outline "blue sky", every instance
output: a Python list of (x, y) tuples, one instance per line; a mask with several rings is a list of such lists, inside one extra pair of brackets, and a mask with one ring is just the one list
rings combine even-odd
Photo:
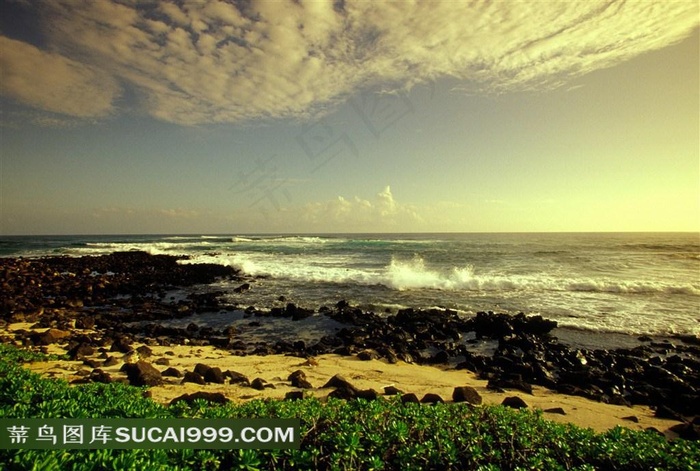
[(587, 2), (510, 4), (337, 2), (163, 2), (148, 10), (129, 2), (50, 1), (0, 1), (1, 130), (1, 181), (0, 234), (498, 231), (700, 231), (700, 160), (698, 8), (697, 2)]

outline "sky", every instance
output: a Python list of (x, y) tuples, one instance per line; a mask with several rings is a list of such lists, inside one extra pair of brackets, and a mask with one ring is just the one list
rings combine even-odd
[(128, 0), (0, 0), (0, 235), (67, 234), (208, 234), (374, 232), (493, 232), (700, 231), (700, 8), (697, 1), (620, 1), (426, 2), (198, 0), (139, 2)]

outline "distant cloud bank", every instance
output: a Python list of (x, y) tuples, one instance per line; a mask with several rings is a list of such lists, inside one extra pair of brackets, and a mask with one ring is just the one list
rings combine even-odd
[[(184, 125), (230, 123), (269, 118), (308, 118), (338, 103), (361, 89), (401, 90), (446, 76), (463, 80), (465, 90), (494, 93), (557, 87), (577, 76), (622, 62), (642, 53), (664, 47), (686, 38), (699, 25), (697, 1), (464, 2), (274, 1), (247, 1), (191, 0), (140, 4), (134, 1), (27, 0), (26, 4), (35, 11), (43, 41), (32, 44), (0, 35), (1, 94), (40, 111), (81, 118), (100, 118), (132, 109), (164, 121)], [(136, 103), (120, 100), (128, 88)]]

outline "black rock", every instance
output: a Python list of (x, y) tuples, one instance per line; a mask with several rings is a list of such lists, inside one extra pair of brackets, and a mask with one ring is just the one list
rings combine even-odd
[(417, 396), (413, 393), (406, 393), (401, 396), (401, 402), (405, 404), (406, 403), (420, 403), (420, 402)]
[(96, 350), (93, 346), (85, 343), (81, 343), (70, 349), (67, 353), (70, 359), (75, 360), (80, 360), (84, 358), (95, 354)]
[(426, 393), (420, 401), (421, 403), (428, 404), (444, 403), (444, 401), (440, 395), (432, 393)]
[(236, 293), (241, 293), (250, 289), (251, 287), (249, 283), (245, 283), (235, 288), (234, 289), (233, 291)]
[(679, 435), (679, 437), (687, 440), (691, 440), (695, 441), (700, 440), (700, 426), (692, 423), (685, 423), (681, 424), (678, 424), (668, 428)]
[(230, 378), (230, 384), (250, 384), (250, 382), (248, 378), (244, 375), (238, 372), (232, 371), (228, 370), (230, 371), (225, 372), (223, 376)]
[(348, 381), (342, 376), (340, 374), (336, 374), (326, 383), (321, 388), (338, 388), (347, 389), (354, 392), (356, 395), (358, 389)]
[(452, 396), (453, 402), (468, 402), (469, 404), (478, 405), (482, 403), (482, 398), (475, 388), (468, 386), (462, 386), (460, 387), (455, 387)]
[(106, 360), (103, 362), (102, 366), (105, 367), (113, 366), (118, 364), (120, 362), (119, 361), (116, 357), (112, 356), (108, 356)]
[(384, 394), (386, 395), (395, 396), (393, 395), (403, 394), (403, 391), (400, 390), (394, 386), (388, 386), (384, 387)]
[(285, 394), (285, 399), (288, 400), (302, 400), (304, 397), (304, 392), (302, 391), (290, 391)]
[(147, 362), (141, 360), (136, 363), (131, 364), (127, 363), (121, 369), (126, 372), (130, 384), (134, 386), (154, 386), (161, 385), (163, 381), (160, 371)]
[(92, 368), (98, 368), (99, 366), (103, 366), (103, 362), (99, 360), (87, 359), (85, 360), (83, 360), (83, 365), (84, 364), (91, 367)]
[(198, 374), (204, 378), (207, 373), (211, 368), (211, 367), (202, 363), (199, 363), (195, 365), (194, 372)]
[(517, 396), (513, 396), (511, 397), (507, 397), (502, 401), (501, 405), (508, 407), (517, 409), (524, 408), (528, 408), (528, 406), (523, 399)]
[(288, 379), (291, 383), (292, 386), (305, 389), (311, 389), (314, 387), (307, 381), (306, 377), (305, 372), (301, 370), (298, 370), (289, 375)]
[(190, 394), (185, 394), (181, 396), (174, 398), (170, 403), (171, 406), (176, 403), (180, 401), (184, 401), (191, 405), (195, 400), (204, 400), (211, 403), (221, 404), (225, 404), (231, 401), (221, 393), (217, 393), (200, 391)]
[(563, 408), (559, 407), (554, 407), (556, 408), (552, 408), (546, 409), (543, 411), (546, 413), (551, 413), (555, 414), (566, 415), (566, 413)]
[(178, 369), (171, 367), (169, 368), (168, 368), (162, 372), (161, 373), (162, 376), (167, 377), (174, 377), (179, 378), (183, 377), (183, 375)]
[(274, 388), (274, 385), (270, 384), (265, 380), (261, 378), (256, 378), (250, 383), (250, 387), (257, 390), (263, 390), (266, 388)]
[(139, 347), (135, 350), (138, 352), (140, 358), (148, 358), (153, 355), (151, 354), (153, 353), (151, 348), (147, 346), (144, 345)]
[(107, 373), (100, 369), (94, 369), (89, 376), (89, 380), (93, 382), (105, 383), (105, 384), (113, 382), (112, 377)]
[(111, 351), (115, 351), (123, 353), (127, 353), (132, 350), (131, 343), (130, 339), (124, 336), (120, 335), (114, 340), (111, 347)]
[(220, 368), (216, 367), (210, 367), (205, 373), (203, 377), (206, 382), (219, 384), (223, 384), (226, 382), (225, 377)]
[(184, 377), (181, 383), (185, 383), (189, 382), (197, 384), (203, 385), (207, 384), (203, 377), (199, 374), (195, 372), (185, 372)]
[(375, 360), (379, 358), (379, 354), (374, 350), (369, 349), (365, 350), (364, 350), (357, 354), (357, 358), (364, 361)]

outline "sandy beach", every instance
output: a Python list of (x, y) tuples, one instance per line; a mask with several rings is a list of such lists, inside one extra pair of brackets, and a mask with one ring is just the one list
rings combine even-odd
[[(430, 366), (424, 366), (402, 362), (391, 364), (383, 360), (363, 360), (353, 357), (330, 354), (319, 355), (311, 360), (287, 355), (259, 355), (236, 356), (212, 346), (149, 346), (153, 354), (145, 360), (162, 372), (167, 368), (175, 368), (181, 372), (192, 371), (197, 363), (241, 373), (251, 380), (261, 378), (268, 386), (261, 390), (240, 384), (208, 384), (182, 383), (182, 378), (164, 377), (163, 385), (148, 388), (153, 400), (165, 404), (179, 396), (199, 391), (220, 392), (233, 402), (257, 399), (283, 399), (286, 393), (297, 390), (287, 379), (292, 372), (302, 370), (313, 387), (305, 394), (323, 399), (334, 389), (321, 387), (334, 375), (339, 374), (359, 389), (373, 389), (382, 394), (385, 386), (393, 386), (405, 393), (414, 393), (419, 399), (428, 393), (438, 394), (447, 402), (451, 402), (453, 389), (458, 386), (473, 386), (482, 397), (484, 404), (500, 404), (506, 397), (517, 396), (523, 399), (530, 408), (544, 410), (561, 408), (566, 414), (543, 412), (546, 419), (563, 423), (570, 423), (601, 432), (619, 425), (634, 430), (642, 430), (652, 427), (672, 438), (677, 435), (667, 429), (679, 422), (654, 416), (654, 411), (645, 406), (624, 406), (601, 403), (581, 397), (559, 394), (539, 386), (534, 386), (532, 395), (515, 390), (499, 393), (486, 389), (487, 381), (479, 380), (473, 372)], [(62, 361), (32, 362), (27, 368), (44, 376), (72, 381), (83, 378), (92, 369), (81, 361)], [(120, 371), (124, 363), (123, 353), (111, 352), (120, 361), (112, 366), (100, 367), (115, 380), (126, 379), (126, 374)], [(26, 322), (7, 325), (4, 333), (12, 335), (14, 331), (32, 329)], [(63, 354), (67, 350), (59, 343), (48, 346), (49, 353)], [(167, 365), (153, 364), (159, 359), (167, 359)], [(104, 360), (96, 354), (92, 359)], [(40, 332), (47, 329), (33, 329)]]

